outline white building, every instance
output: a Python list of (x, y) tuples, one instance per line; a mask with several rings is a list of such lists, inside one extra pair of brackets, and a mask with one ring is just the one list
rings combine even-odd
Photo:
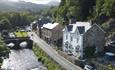
[(90, 27), (91, 29), (91, 24), (88, 22), (76, 22), (76, 24), (71, 24), (66, 26), (64, 30), (63, 28), (63, 51), (67, 52), (68, 54), (72, 54), (76, 57), (78, 58), (81, 57), (82, 59), (83, 55), (83, 35)]

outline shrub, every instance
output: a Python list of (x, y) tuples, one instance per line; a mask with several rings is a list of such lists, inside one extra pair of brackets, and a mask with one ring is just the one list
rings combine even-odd
[(1, 38), (0, 36), (1, 41), (0, 39), (0, 66), (1, 66), (3, 61), (2, 57), (6, 58), (7, 56), (8, 58), (9, 54), (10, 50), (5, 46), (5, 44)]
[(38, 58), (38, 60), (42, 62), (48, 69), (49, 70), (64, 70), (61, 66), (50, 58), (41, 48), (38, 48), (40, 47), (34, 44), (33, 49), (33, 50), (35, 54)]
[(86, 47), (84, 51), (85, 53), (85, 57), (88, 58), (94, 57), (95, 49), (95, 47)]

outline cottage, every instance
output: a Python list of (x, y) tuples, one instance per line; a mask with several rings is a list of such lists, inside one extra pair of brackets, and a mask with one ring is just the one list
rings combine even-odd
[(47, 43), (59, 46), (62, 44), (58, 42), (62, 41), (60, 40), (62, 37), (62, 27), (58, 24), (60, 23), (47, 23), (46, 25), (45, 23), (41, 29), (42, 33), (41, 31), (42, 35), (42, 39), (44, 39)]
[(83, 35), (91, 26), (89, 22), (76, 22), (76, 24), (71, 24), (65, 27), (65, 29), (63, 31), (63, 51), (67, 52), (68, 54), (72, 54), (78, 58), (81, 57), (83, 57)]

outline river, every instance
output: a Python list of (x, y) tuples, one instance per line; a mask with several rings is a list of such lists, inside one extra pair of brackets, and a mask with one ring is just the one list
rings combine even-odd
[(23, 49), (21, 50), (10, 50), (11, 52), (9, 54), (9, 58), (4, 59), (3, 61), (3, 65), (1, 67), (2, 70), (47, 70), (47, 68), (43, 66), (44, 65), (40, 62), (38, 62), (37, 58), (32, 50), (28, 49)]

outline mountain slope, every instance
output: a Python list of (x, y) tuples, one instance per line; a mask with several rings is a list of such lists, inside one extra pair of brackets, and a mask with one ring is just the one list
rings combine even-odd
[(16, 11), (16, 12), (25, 10), (36, 11), (40, 10), (41, 9), (49, 7), (49, 6), (44, 5), (40, 4), (36, 4), (28, 2), (21, 1), (19, 2), (14, 2), (6, 1), (8, 2), (2, 1), (0, 1), (0, 11), (7, 12), (12, 11)]

